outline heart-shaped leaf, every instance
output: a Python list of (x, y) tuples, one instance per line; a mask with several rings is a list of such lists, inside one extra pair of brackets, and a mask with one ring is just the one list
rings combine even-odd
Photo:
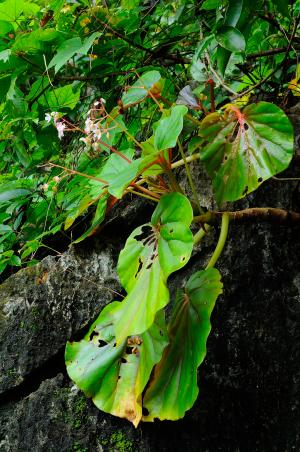
[(114, 302), (106, 306), (81, 342), (67, 342), (65, 357), (68, 374), (76, 384), (88, 397), (92, 397), (95, 404), (98, 408), (106, 412), (122, 418), (126, 418), (137, 426), (142, 416), (142, 393), (147, 383), (154, 365), (161, 359), (163, 350), (168, 343), (163, 312), (158, 313), (154, 323), (149, 330), (140, 336), (131, 337), (122, 341), (119, 345), (116, 345), (114, 334), (114, 322), (119, 302)]
[(119, 308), (121, 313), (115, 325), (117, 343), (121, 343), (124, 338), (128, 336), (142, 333), (150, 327), (158, 310), (162, 309), (169, 302), (169, 292), (166, 285), (167, 278), (173, 272), (183, 267), (189, 260), (193, 246), (193, 237), (189, 228), (193, 215), (191, 205), (186, 197), (178, 193), (170, 193), (162, 197), (152, 216), (151, 222), (135, 229), (128, 239), (119, 257), (118, 272), (122, 284), (128, 293)]
[(204, 163), (207, 171), (212, 179), (216, 197), (218, 203), (237, 200), (256, 189), (262, 182), (287, 168), (293, 156), (293, 128), (288, 118), (280, 108), (273, 104), (265, 102), (248, 105), (242, 112), (232, 105), (226, 112), (209, 114), (202, 122), (200, 133), (207, 143), (200, 153), (201, 159)]
[(170, 343), (165, 350), (161, 361), (156, 365), (152, 379), (145, 395), (143, 404), (150, 413), (142, 419), (150, 422), (156, 418), (174, 420), (183, 417), (186, 411), (191, 408), (198, 395), (199, 390), (197, 384), (197, 369), (204, 359), (206, 352), (206, 341), (211, 329), (210, 317), (217, 298), (222, 291), (222, 285), (219, 272), (214, 267), (195, 273), (189, 280), (184, 290), (178, 293), (174, 310), (168, 330), (169, 330)]

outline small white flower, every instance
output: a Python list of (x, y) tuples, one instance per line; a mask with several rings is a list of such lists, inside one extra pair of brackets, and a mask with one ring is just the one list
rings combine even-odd
[(46, 112), (45, 118), (46, 122), (50, 123), (49, 122), (53, 119), (52, 118), (51, 114), (47, 113)]
[(60, 179), (59, 176), (54, 176), (53, 179), (56, 183), (59, 183)]
[(104, 98), (100, 98), (100, 100), (102, 104), (106, 104), (106, 100)]
[(83, 142), (87, 145), (90, 145), (91, 143), (91, 139), (88, 135), (87, 137), (82, 137), (78, 140)]
[(55, 125), (58, 132), (58, 138), (61, 139), (64, 135), (64, 131), (66, 127), (66, 125), (64, 123), (60, 122), (56, 122), (56, 124)]
[(51, 112), (51, 114), (52, 118), (53, 116), (54, 122), (58, 121), (59, 117), (59, 112)]
[(89, 118), (87, 120), (86, 118), (85, 125), (85, 131), (87, 134), (92, 132), (94, 127), (95, 126), (93, 121)]
[(102, 133), (98, 127), (96, 128), (94, 128), (93, 131), (93, 135), (95, 140), (97, 140), (101, 139)]
[(47, 191), (49, 187), (50, 186), (46, 183), (41, 186), (41, 187), (43, 191)]
[(100, 103), (99, 101), (95, 101), (93, 105), (97, 107)]

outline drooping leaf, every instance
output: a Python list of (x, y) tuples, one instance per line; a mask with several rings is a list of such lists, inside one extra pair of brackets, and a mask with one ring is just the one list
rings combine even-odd
[(169, 292), (166, 285), (167, 278), (173, 272), (181, 268), (188, 262), (193, 246), (193, 237), (189, 228), (193, 215), (191, 205), (186, 197), (178, 193), (170, 193), (162, 197), (152, 216), (151, 222), (135, 229), (127, 240), (124, 248), (120, 253), (118, 265), (118, 273), (122, 284), (128, 293), (119, 308), (121, 314), (116, 322), (115, 329), (118, 344), (127, 336), (142, 333), (150, 327), (154, 320), (157, 311), (163, 308), (169, 302)]
[(224, 48), (232, 52), (239, 52), (245, 50), (245, 39), (241, 32), (237, 29), (231, 26), (225, 25), (218, 29), (217, 33), (216, 33), (215, 37), (218, 43)]
[(86, 54), (92, 45), (94, 41), (100, 34), (99, 32), (94, 32), (91, 36), (87, 38), (82, 42), (80, 37), (72, 38), (63, 42), (57, 50), (56, 54), (49, 63), (48, 67), (51, 68), (55, 66), (55, 72), (58, 72), (62, 66), (66, 64), (76, 53)]
[(161, 77), (160, 72), (153, 70), (155, 71), (150, 71), (145, 73), (123, 94), (122, 99), (123, 107), (127, 107), (142, 101), (148, 96), (150, 90), (155, 90), (155, 85), (160, 81)]
[(152, 422), (155, 418), (173, 420), (182, 418), (187, 410), (191, 408), (197, 397), (199, 390), (197, 384), (197, 369), (204, 359), (206, 354), (206, 342), (211, 329), (210, 317), (218, 296), (223, 291), (219, 271), (213, 268), (194, 273), (186, 285), (185, 290), (178, 293), (176, 302), (168, 329), (170, 339), (170, 343), (164, 351), (162, 359), (155, 367), (153, 376), (144, 398), (144, 405), (150, 413), (142, 419)]
[(90, 227), (78, 238), (73, 242), (74, 244), (79, 243), (85, 239), (86, 238), (94, 234), (98, 227), (104, 220), (106, 211), (108, 195), (103, 195), (99, 200), (97, 205), (95, 214)]
[(254, 190), (264, 181), (287, 168), (293, 156), (293, 128), (288, 118), (280, 108), (273, 104), (265, 102), (261, 102), (248, 106), (240, 113), (237, 107), (224, 113), (212, 113), (205, 118), (202, 123), (200, 133), (207, 143), (199, 154), (213, 182), (214, 189), (218, 203), (225, 201), (233, 201), (241, 198)]
[(23, 196), (25, 196), (31, 193), (31, 191), (27, 189), (23, 188), (17, 188), (15, 189), (3, 191), (0, 191), (0, 202), (7, 201)]
[(182, 105), (177, 105), (171, 108), (170, 116), (167, 117), (160, 120), (154, 134), (154, 145), (157, 151), (161, 151), (170, 148), (174, 147), (176, 145), (177, 139), (181, 132), (183, 127), (183, 118), (188, 110), (186, 106)]
[(224, 24), (230, 26), (235, 27), (240, 19), (243, 8), (244, 4), (243, 6), (244, 1), (242, 0), (229, 0), (224, 20)]
[[(241, 30), (244, 32), (245, 28), (244, 19), (250, 12), (247, 5), (248, 1), (242, 0), (229, 0), (228, 5), (224, 19), (223, 25), (226, 26), (235, 27), (235, 29)], [(218, 68), (222, 75), (224, 75), (225, 71), (231, 55), (231, 51), (227, 50), (224, 46), (217, 49), (217, 60)], [(253, 4), (256, 2), (253, 0)]]
[(114, 302), (106, 306), (92, 326), (84, 339), (79, 342), (67, 343), (65, 357), (68, 374), (78, 387), (83, 390), (88, 397), (92, 397), (93, 401), (98, 408), (119, 417), (127, 419), (137, 426), (142, 416), (142, 393), (147, 383), (154, 365), (161, 359), (162, 353), (167, 343), (167, 337), (163, 313), (161, 312), (157, 315), (155, 323), (143, 335), (126, 338), (118, 345), (115, 340), (114, 333), (114, 324), (119, 302)]

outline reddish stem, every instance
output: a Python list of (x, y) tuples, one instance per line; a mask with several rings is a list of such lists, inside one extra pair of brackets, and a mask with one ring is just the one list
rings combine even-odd
[(129, 163), (132, 163), (132, 160), (128, 159), (125, 155), (118, 151), (114, 148), (106, 143), (101, 141), (102, 140), (97, 140), (97, 142), (106, 147), (119, 156)]
[(215, 112), (216, 110), (215, 101), (214, 90), (215, 84), (213, 80), (214, 79), (210, 79), (206, 82), (210, 85), (210, 94), (211, 108), (211, 112)]

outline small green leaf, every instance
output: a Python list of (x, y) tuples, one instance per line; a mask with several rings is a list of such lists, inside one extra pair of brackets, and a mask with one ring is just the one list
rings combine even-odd
[(201, 9), (207, 10), (211, 10), (216, 9), (220, 6), (220, 0), (205, 0), (201, 6)]
[(21, 260), (19, 256), (15, 255), (14, 255), (10, 258), (9, 263), (10, 265), (15, 266), (21, 266)]
[(182, 130), (183, 126), (183, 117), (188, 111), (187, 107), (183, 105), (178, 105), (171, 108), (169, 116), (160, 120), (154, 134), (154, 145), (157, 151), (161, 151), (175, 146), (178, 138)]
[(104, 308), (97, 320), (96, 320), (83, 340), (79, 342), (67, 342), (65, 357), (68, 374), (78, 387), (83, 390), (88, 397), (92, 397), (95, 404), (99, 409), (119, 417), (127, 419), (137, 426), (142, 416), (142, 393), (147, 383), (154, 365), (161, 359), (162, 353), (167, 343), (167, 338), (163, 313), (159, 313), (155, 322), (150, 329), (140, 336), (130, 337), (118, 345), (115, 341), (114, 332), (114, 322), (119, 303), (113, 302)]
[(231, 26), (224, 25), (219, 28), (215, 36), (217, 42), (224, 48), (232, 52), (239, 52), (245, 50), (245, 39), (241, 32), (237, 29)]
[(11, 50), (9, 49), (7, 49), (0, 52), (0, 61), (2, 61), (7, 62), (9, 59), (11, 54)]
[(222, 291), (222, 285), (219, 272), (214, 267), (206, 270), (195, 273), (189, 280), (184, 291), (178, 293), (174, 310), (168, 327), (170, 343), (164, 351), (162, 359), (156, 366), (149, 386), (145, 395), (143, 404), (150, 413), (142, 419), (146, 421), (152, 421), (156, 418), (172, 420), (176, 420), (183, 417), (186, 411), (191, 408), (197, 397), (199, 390), (197, 384), (197, 368), (204, 360), (206, 353), (206, 342), (211, 329), (210, 317), (218, 296)]
[(220, 46), (217, 49), (216, 58), (217, 56), (217, 62), (218, 68), (221, 74), (224, 76), (226, 68), (228, 64), (231, 54), (231, 52), (227, 50)]
[(234, 201), (253, 191), (264, 181), (287, 168), (293, 156), (293, 128), (288, 118), (280, 108), (273, 104), (265, 102), (261, 102), (247, 106), (241, 113), (236, 107), (224, 113), (212, 113), (203, 120), (199, 134), (209, 143), (200, 151), (200, 156), (212, 180), (218, 204), (224, 201)]
[(122, 101), (124, 108), (142, 101), (148, 96), (150, 90), (154, 89), (154, 85), (162, 78), (159, 72), (154, 70), (155, 71), (150, 71), (143, 74), (122, 96)]

